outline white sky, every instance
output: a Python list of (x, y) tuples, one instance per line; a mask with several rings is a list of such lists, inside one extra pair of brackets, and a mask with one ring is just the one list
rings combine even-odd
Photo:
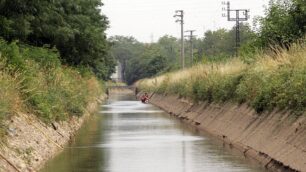
[[(157, 41), (159, 37), (168, 34), (176, 37), (180, 37), (180, 28), (179, 23), (175, 23), (175, 18), (172, 16), (175, 14), (175, 10), (184, 10), (185, 14), (185, 30), (196, 30), (195, 34), (202, 38), (205, 30), (215, 30), (219, 28), (230, 28), (234, 26), (236, 22), (228, 22), (227, 19), (222, 17), (222, 0), (101, 0), (105, 4), (102, 8), (102, 13), (106, 15), (110, 22), (110, 27), (107, 31), (108, 36), (118, 35), (131, 36), (142, 42), (151, 42), (153, 35), (153, 40)], [(250, 9), (251, 20), (247, 21), (251, 23), (254, 16), (264, 16), (264, 6), (268, 5), (269, 0), (231, 0), (231, 9)]]

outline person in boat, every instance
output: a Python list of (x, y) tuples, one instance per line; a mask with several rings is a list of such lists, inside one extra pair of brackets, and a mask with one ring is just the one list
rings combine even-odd
[(141, 99), (142, 103), (148, 103), (149, 99), (149, 97), (147, 93), (145, 93), (145, 94), (141, 96)]

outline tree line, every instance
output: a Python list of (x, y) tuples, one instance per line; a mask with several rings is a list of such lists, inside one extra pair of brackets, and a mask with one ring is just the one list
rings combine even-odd
[[(241, 58), (252, 59), (258, 51), (264, 51), (268, 50), (272, 47), (278, 46), (282, 47), (289, 48), (290, 44), (304, 37), (306, 32), (306, 5), (305, 0), (271, 0), (268, 7), (265, 12), (265, 17), (256, 17), (254, 28), (246, 24), (240, 23), (241, 37), (241, 46), (239, 49), (239, 54)], [(169, 35), (165, 35), (159, 39), (156, 43), (141, 43), (132, 37), (116, 36), (110, 38), (109, 40), (113, 45), (111, 49), (111, 54), (122, 64), (123, 72), (122, 70), (123, 80), (130, 84), (140, 79), (149, 77), (166, 72), (179, 69), (180, 67), (179, 61), (180, 47), (180, 40)], [(224, 29), (220, 29), (213, 31), (209, 30), (204, 33), (204, 37), (194, 39), (194, 62), (191, 61), (190, 53), (191, 49), (187, 41), (186, 51), (186, 63), (188, 67), (195, 63), (204, 63), (208, 61), (215, 61), (226, 60), (234, 56), (236, 51), (235, 42), (235, 27), (229, 30)]]
[[(132, 37), (116, 36), (110, 38), (109, 41), (113, 43), (111, 50), (111, 54), (121, 63), (123, 80), (130, 84), (140, 79), (149, 77), (166, 72), (180, 69), (180, 40), (172, 36), (166, 35), (159, 39), (156, 43), (141, 43)], [(189, 43), (190, 40), (186, 40), (185, 53), (187, 68), (194, 64), (209, 61), (219, 61), (235, 55), (236, 50), (235, 41), (235, 26), (231, 30), (221, 29), (214, 31), (210, 30), (204, 33), (204, 38), (195, 38), (192, 40), (194, 45), (194, 59), (191, 58), (191, 46)], [(248, 25), (240, 24), (241, 32), (241, 43), (246, 44), (252, 40), (255, 34)]]
[(0, 0), (0, 36), (7, 41), (12, 42), (17, 40), (21, 44), (49, 48), (55, 48), (59, 51), (62, 64), (79, 67), (84, 67), (89, 69), (102, 79), (108, 79), (111, 74), (114, 70), (115, 62), (113, 58), (108, 53), (110, 45), (106, 37), (105, 31), (108, 26), (108, 22), (107, 17), (101, 14), (101, 8), (102, 4), (101, 0)]

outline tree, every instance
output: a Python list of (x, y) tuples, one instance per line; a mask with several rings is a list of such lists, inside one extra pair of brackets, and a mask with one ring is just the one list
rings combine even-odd
[(259, 19), (260, 28), (258, 32), (257, 46), (263, 47), (267, 47), (271, 45), (275, 45), (275, 44), (288, 47), (291, 43), (301, 38), (305, 35), (306, 31), (306, 5), (305, 0), (280, 0), (274, 1), (270, 0), (270, 7), (266, 11), (266, 16)]
[[(197, 50), (196, 58), (197, 57), (199, 61), (202, 58), (206, 58), (210, 60), (214, 60), (228, 58), (235, 55), (236, 49), (236, 45), (235, 41), (236, 37), (236, 27), (234, 27), (230, 30), (223, 29), (219, 29), (215, 31), (210, 31), (205, 32), (205, 34), (204, 38), (196, 40), (195, 43), (195, 47)], [(254, 38), (255, 34), (251, 29), (250, 26), (242, 23), (240, 23), (240, 45), (243, 46), (249, 42)]]
[(78, 65), (89, 67), (94, 72), (103, 72), (101, 73), (95, 73), (103, 79), (107, 79), (114, 69), (114, 60), (107, 54), (110, 46), (106, 39), (105, 31), (108, 25), (107, 18), (101, 14), (100, 7), (104, 4), (99, 0), (55, 0), (49, 1), (29, 0), (25, 1), (21, 0), (0, 0), (0, 36), (9, 41), (20, 40), (21, 42), (36, 46), (42, 46), (49, 45), (58, 49), (61, 55), (62, 63), (75, 66), (80, 66)]
[(137, 41), (135, 38), (131, 37), (117, 36), (113, 36), (115, 37), (110, 37), (109, 41), (112, 42), (112, 46), (111, 51), (112, 56), (121, 64), (122, 68), (121, 74), (123, 78), (124, 81), (127, 81), (126, 71), (128, 67), (128, 60), (129, 62), (132, 58), (136, 58), (140, 56), (144, 49), (144, 45)]
[(172, 36), (166, 35), (165, 35), (158, 40), (157, 45), (160, 49), (160, 54), (162, 54), (162, 56), (167, 57), (166, 59), (169, 64), (170, 66), (171, 64), (171, 68), (178, 68), (179, 66), (179, 61), (180, 47), (180, 43), (178, 39)]
[(149, 44), (145, 43), (141, 43), (132, 37), (116, 36), (110, 38), (109, 41), (112, 42), (111, 54), (118, 60), (122, 67), (122, 74), (124, 81), (130, 84), (138, 80), (146, 77), (150, 77), (162, 72), (171, 70), (175, 69), (178, 65), (179, 51), (179, 43), (177, 39), (173, 37), (167, 35), (160, 38), (157, 43), (153, 43)]

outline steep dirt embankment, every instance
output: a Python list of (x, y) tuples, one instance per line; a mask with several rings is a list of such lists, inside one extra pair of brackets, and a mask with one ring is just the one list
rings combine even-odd
[(194, 104), (187, 100), (181, 99), (177, 96), (164, 96), (154, 94), (150, 101), (153, 104), (165, 110), (170, 114), (179, 118), (185, 122), (209, 133), (221, 139), (242, 151), (245, 155), (256, 159), (265, 167), (274, 171), (306, 171), (306, 120), (305, 115), (297, 119), (285, 113), (275, 112), (259, 115), (251, 108), (244, 104), (239, 106), (229, 103), (220, 105), (204, 103)]
[(103, 96), (98, 100), (87, 105), (86, 113), (80, 118), (74, 117), (67, 121), (59, 122), (55, 122), (50, 125), (47, 125), (41, 121), (35, 116), (30, 114), (26, 114), (18, 113), (19, 114), (14, 116), (8, 121), (6, 121), (8, 127), (8, 135), (5, 144), (0, 145), (0, 171), (6, 172), (15, 171), (25, 172), (30, 171), (35, 171), (39, 169), (43, 166), (45, 162), (59, 153), (75, 134), (77, 130), (81, 127), (85, 119), (92, 113), (96, 110), (99, 103), (101, 101), (106, 97)]

